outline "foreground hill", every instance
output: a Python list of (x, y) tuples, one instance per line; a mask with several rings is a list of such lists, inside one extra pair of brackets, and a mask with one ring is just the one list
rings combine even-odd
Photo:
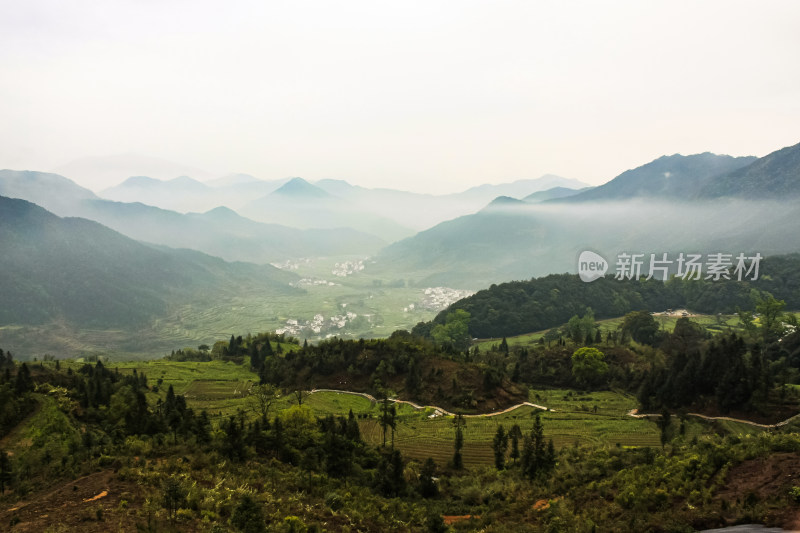
[(239, 291), (258, 291), (265, 295), (290, 293), (296, 290), (287, 285), (297, 277), (272, 267), (227, 262), (197, 252), (150, 247), (119, 234), (95, 222), (78, 218), (60, 218), (40, 207), (25, 201), (0, 197), (0, 271), (0, 298), (4, 303), (0, 312), (0, 324), (40, 324), (58, 320), (82, 327), (111, 327), (128, 328), (140, 326), (155, 317), (162, 316), (173, 306), (193, 299), (204, 300)]
[[(727, 419), (708, 420), (693, 414), (694, 399), (718, 405), (736, 419), (739, 405), (772, 413), (777, 406), (796, 414), (798, 394), (784, 379), (791, 376), (788, 353), (800, 346), (796, 333), (787, 352), (775, 343), (768, 346), (728, 333), (709, 339), (683, 318), (665, 348), (644, 348), (620, 338), (583, 347), (570, 340), (521, 348), (448, 352), (403, 331), (377, 341), (334, 339), (302, 348), (293, 340), (270, 334), (236, 336), (214, 343), (214, 348), (173, 354), (163, 360), (144, 363), (50, 361), (18, 365), (8, 353), (0, 361), (0, 475), (0, 521), (14, 531), (312, 531), (408, 532), (447, 531), (446, 521), (459, 530), (531, 532), (554, 531), (690, 531), (740, 523), (761, 523), (795, 530), (800, 522), (800, 438), (797, 418), (771, 427)], [(386, 384), (403, 399), (417, 399), (419, 393), (450, 401), (464, 417), (374, 395), (389, 394)], [(308, 389), (316, 384), (375, 391), (373, 395)], [(660, 386), (640, 404), (630, 393), (649, 389), (639, 384)], [(500, 408), (518, 395), (530, 400), (511, 412)], [(580, 367), (573, 363), (577, 354), (592, 355), (596, 365)], [(633, 410), (648, 405), (662, 415), (634, 415)], [(689, 371), (689, 380), (674, 379)]]

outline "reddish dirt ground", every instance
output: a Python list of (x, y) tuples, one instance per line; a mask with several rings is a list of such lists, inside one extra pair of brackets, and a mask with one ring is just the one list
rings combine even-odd
[[(76, 531), (92, 533), (106, 533), (110, 531), (135, 532), (137, 522), (144, 524), (146, 520), (135, 516), (131, 506), (120, 509), (120, 500), (125, 499), (130, 502), (141, 501), (140, 491), (135, 483), (120, 480), (112, 470), (104, 470), (77, 479), (59, 483), (50, 488), (31, 495), (27, 498), (18, 502), (0, 504), (0, 530), (24, 533), (40, 533), (50, 528), (59, 531)], [(15, 526), (11, 527), (12, 521), (18, 521)]]
[[(764, 501), (773, 498), (788, 500), (788, 492), (791, 487), (800, 485), (800, 453), (775, 453), (766, 458), (746, 461), (730, 469), (726, 482), (726, 486), (714, 498), (719, 501), (727, 501), (731, 503), (738, 501), (742, 502), (750, 495), (754, 495), (758, 501)], [(771, 525), (778, 525), (789, 531), (800, 531), (800, 505), (790, 505), (785, 511), (770, 517)]]

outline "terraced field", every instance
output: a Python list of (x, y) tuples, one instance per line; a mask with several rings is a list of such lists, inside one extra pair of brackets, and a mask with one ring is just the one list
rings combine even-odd
[[(540, 413), (546, 436), (559, 448), (581, 444), (596, 444), (612, 446), (660, 446), (660, 434), (653, 420), (632, 418), (627, 413), (638, 405), (634, 396), (617, 391), (601, 391), (585, 393), (568, 389), (537, 389), (530, 392), (529, 402), (549, 407), (547, 412), (525, 405), (497, 416), (468, 417), (464, 429), (465, 445), (462, 453), (466, 466), (493, 464), (492, 440), (500, 423), (508, 430), (517, 423), (525, 434), (531, 431), (535, 414)], [(250, 387), (257, 382), (257, 377), (244, 366), (219, 361), (205, 362), (174, 362), (158, 360), (146, 362), (110, 363), (108, 367), (121, 373), (144, 372), (151, 386), (160, 383), (159, 391), (150, 394), (150, 401), (163, 400), (168, 386), (172, 384), (176, 393), (185, 395), (189, 406), (196, 410), (205, 409), (214, 420), (232, 415), (241, 410), (255, 417), (255, 405), (248, 396)], [(448, 416), (434, 416), (434, 408), (417, 409), (408, 404), (396, 403), (397, 425), (394, 443), (407, 457), (422, 460), (431, 457), (443, 465), (452, 458), (454, 437), (453, 418)], [(351, 410), (358, 418), (363, 438), (368, 443), (376, 445), (383, 441), (382, 430), (378, 422), (380, 404), (363, 396), (341, 392), (319, 391), (305, 396), (303, 404), (319, 417), (330, 414), (345, 415)], [(709, 423), (689, 418), (684, 423), (684, 436), (688, 439), (707, 430)], [(730, 422), (717, 421), (726, 429), (739, 435), (757, 432), (752, 426)], [(288, 394), (277, 400), (271, 412), (276, 413), (297, 403), (294, 395)], [(82, 363), (67, 363), (77, 368)], [(681, 421), (674, 420), (676, 431)]]
[[(560, 398), (556, 411), (541, 411), (532, 407), (524, 406), (503, 415), (468, 418), (464, 430), (465, 444), (463, 455), (466, 465), (492, 464), (494, 460), (491, 444), (497, 428), (501, 423), (507, 430), (517, 423), (525, 434), (532, 428), (535, 414), (539, 412), (548, 438), (552, 438), (556, 449), (577, 444), (598, 444), (628, 446), (660, 446), (659, 430), (652, 421), (630, 418), (626, 413), (636, 405), (635, 400), (623, 394), (607, 391), (596, 393), (592, 398), (598, 406), (598, 411), (583, 409), (585, 398), (567, 390), (553, 390), (543, 395), (547, 398)], [(453, 452), (454, 430), (451, 417), (421, 418), (400, 417), (395, 435), (395, 444), (406, 456), (422, 460), (430, 456), (442, 465), (450, 460)], [(360, 420), (362, 435), (367, 442), (379, 445), (382, 441), (382, 429), (376, 419)], [(537, 399), (544, 397), (540, 391), (535, 401), (549, 405)], [(563, 399), (568, 394), (574, 395)]]

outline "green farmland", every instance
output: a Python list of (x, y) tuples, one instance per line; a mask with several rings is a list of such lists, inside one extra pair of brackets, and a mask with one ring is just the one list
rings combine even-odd
[[(465, 442), (463, 457), (466, 465), (487, 465), (493, 462), (492, 439), (500, 423), (508, 430), (517, 423), (525, 434), (530, 431), (536, 413), (540, 414), (547, 438), (552, 438), (557, 449), (576, 445), (596, 445), (629, 447), (660, 446), (660, 433), (654, 419), (633, 418), (627, 414), (639, 405), (633, 396), (619, 391), (601, 391), (585, 392), (568, 389), (532, 389), (529, 396), (529, 402), (549, 408), (547, 412), (526, 405), (496, 416), (467, 416), (464, 431)], [(196, 410), (206, 410), (212, 419), (218, 420), (242, 411), (250, 418), (256, 417), (255, 405), (249, 397), (250, 388), (259, 380), (246, 366), (222, 361), (200, 362), (178, 362), (155, 360), (144, 362), (108, 363), (109, 368), (124, 373), (145, 373), (150, 385), (157, 385), (157, 391), (149, 393), (149, 402), (154, 403), (165, 399), (168, 386), (172, 385), (176, 393), (185, 395), (188, 406)], [(397, 421), (394, 444), (405, 456), (421, 460), (432, 457), (441, 465), (452, 458), (454, 433), (452, 416), (434, 416), (434, 408), (417, 409), (407, 404), (396, 403)], [(361, 395), (340, 392), (320, 391), (305, 396), (302, 404), (316, 416), (345, 415), (351, 410), (358, 419), (364, 441), (374, 445), (382, 444), (382, 429), (378, 421), (381, 405)], [(727, 432), (742, 434), (758, 432), (757, 428), (744, 424), (723, 421), (707, 422), (690, 417), (684, 420), (684, 438), (689, 439), (707, 432), (711, 423)], [(278, 398), (272, 408), (273, 414), (298, 403), (293, 393)], [(65, 362), (76, 369), (83, 363)], [(681, 422), (675, 418), (673, 424), (676, 432)], [(391, 431), (387, 435), (387, 444), (391, 443)]]
[[(543, 411), (527, 406), (496, 416), (471, 416), (466, 418), (464, 458), (466, 465), (491, 464), (493, 460), (491, 441), (500, 423), (507, 429), (518, 423), (524, 433), (530, 431), (535, 413), (541, 414), (547, 436), (552, 439), (557, 448), (579, 444), (597, 444), (629, 446), (660, 446), (658, 429), (652, 421), (631, 418), (625, 414), (636, 406), (635, 398), (621, 393), (609, 391), (582, 393), (565, 389), (531, 391), (530, 401), (555, 410)], [(250, 387), (259, 381), (244, 365), (221, 362), (172, 362), (160, 361), (109, 364), (121, 372), (145, 372), (151, 385), (161, 382), (158, 392), (150, 394), (152, 402), (165, 398), (167, 386), (172, 385), (177, 393), (186, 395), (188, 406), (196, 410), (206, 409), (213, 419), (232, 415), (240, 410), (255, 418), (254, 406), (248, 396)], [(431, 457), (443, 464), (452, 457), (454, 433), (451, 416), (430, 417), (435, 411), (429, 408), (420, 410), (406, 404), (395, 404), (398, 419), (394, 444), (408, 457), (420, 459)], [(380, 405), (360, 395), (323, 391), (307, 395), (302, 403), (317, 416), (346, 415), (351, 409), (358, 418), (364, 440), (375, 445), (382, 443), (382, 431), (378, 421)], [(288, 393), (274, 404), (273, 413), (297, 404), (294, 395)]]

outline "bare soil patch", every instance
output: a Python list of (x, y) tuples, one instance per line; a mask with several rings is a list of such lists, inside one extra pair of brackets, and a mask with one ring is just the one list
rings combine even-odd
[[(776, 453), (764, 458), (749, 460), (731, 468), (726, 479), (726, 486), (714, 496), (718, 502), (726, 501), (732, 504), (737, 502), (743, 503), (749, 500), (756, 502), (789, 502), (788, 494), (791, 487), (800, 485), (800, 453)], [(800, 531), (800, 506), (791, 503), (784, 509), (772, 512), (769, 517), (770, 525), (780, 526), (789, 531)]]
[[(0, 504), (0, 530), (24, 533), (40, 533), (51, 528), (61, 528), (56, 530), (105, 533), (110, 531), (135, 532), (137, 522), (142, 523), (146, 521), (136, 515), (135, 509), (142, 500), (141, 491), (134, 482), (120, 480), (112, 470), (105, 470), (76, 479), (60, 483), (45, 490), (29, 495), (26, 499), (9, 504)], [(119, 504), (124, 498), (128, 503), (124, 505)]]

